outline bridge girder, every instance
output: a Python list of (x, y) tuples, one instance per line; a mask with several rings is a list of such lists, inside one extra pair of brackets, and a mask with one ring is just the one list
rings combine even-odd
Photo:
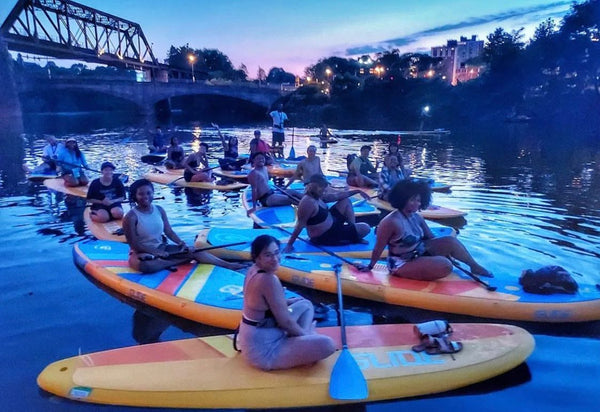
[(154, 56), (147, 40), (139, 24), (115, 16), (69, 0), (19, 0), (0, 28), (0, 32), (10, 50), (19, 51), (61, 58), (65, 58), (115, 66), (143, 69), (156, 69), (169, 67), (159, 63)]

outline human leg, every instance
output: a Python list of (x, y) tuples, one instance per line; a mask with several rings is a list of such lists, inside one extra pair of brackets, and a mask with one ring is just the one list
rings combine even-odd
[(301, 299), (288, 306), (288, 309), (292, 318), (298, 323), (301, 328), (310, 333), (312, 330), (314, 315), (314, 308), (313, 303), (306, 299)]
[(450, 256), (458, 260), (467, 264), (470, 268), (473, 274), (483, 276), (492, 276), (491, 272), (490, 272), (478, 263), (475, 260), (465, 247), (456, 237), (450, 236), (443, 236), (445, 237), (434, 238), (426, 241), (426, 248), (429, 254), (437, 256)]
[(334, 353), (336, 349), (334, 341), (330, 337), (314, 333), (314, 334), (292, 337), (285, 340), (277, 353), (271, 364), (271, 369), (286, 369), (302, 365), (307, 365), (316, 362), (329, 356)]
[(109, 221), (110, 219), (110, 215), (108, 211), (104, 208), (100, 208), (98, 207), (96, 208), (92, 208), (90, 212), (90, 217), (92, 221), (99, 223), (104, 223)]
[(237, 270), (245, 268), (248, 266), (247, 264), (231, 262), (226, 261), (215, 256), (205, 251), (191, 251), (191, 257), (200, 263), (212, 264), (212, 265), (225, 267), (225, 268), (233, 270)]
[(346, 198), (336, 202), (330, 209), (335, 218), (340, 218), (347, 222), (352, 223), (356, 222), (354, 210), (352, 204), (349, 199), (350, 198)]
[(122, 219), (124, 215), (124, 213), (120, 203), (117, 205), (111, 205), (110, 208), (110, 218), (115, 220)]
[(396, 260), (396, 267), (389, 271), (391, 275), (409, 279), (430, 281), (442, 278), (448, 275), (452, 272), (452, 264), (448, 259), (442, 256), (420, 256), (419, 258), (404, 262)]

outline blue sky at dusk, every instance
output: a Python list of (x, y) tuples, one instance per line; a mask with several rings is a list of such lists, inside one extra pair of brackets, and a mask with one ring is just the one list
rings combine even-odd
[[(218, 49), (229, 57), (236, 68), (243, 62), (247, 67), (251, 78), (255, 78), (259, 66), (267, 71), (273, 67), (280, 67), (289, 72), (302, 75), (306, 67), (328, 56), (352, 57), (397, 48), (402, 52), (429, 52), (431, 47), (445, 44), (448, 39), (457, 39), (461, 36), (476, 35), (482, 40), (498, 26), (510, 31), (524, 27), (525, 38), (529, 39), (538, 25), (547, 18), (561, 19), (569, 10), (572, 1), (524, 0), (484, 1), (478, 0), (429, 0), (425, 2), (400, 0), (357, 1), (311, 0), (296, 1), (212, 0), (82, 0), (80, 3), (140, 24), (158, 59), (163, 62), (170, 46), (181, 46), (189, 43), (189, 47)], [(17, 0), (3, 0), (0, 5), (0, 19), (4, 20)]]

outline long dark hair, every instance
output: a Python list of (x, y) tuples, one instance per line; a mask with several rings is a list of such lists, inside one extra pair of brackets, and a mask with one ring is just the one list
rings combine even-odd
[(424, 181), (418, 181), (410, 179), (404, 179), (406, 180), (401, 180), (394, 185), (389, 194), (388, 198), (391, 206), (398, 210), (402, 210), (410, 199), (416, 195), (420, 195), (421, 204), (420, 208), (425, 209), (431, 204), (431, 189), (428, 183)]
[(130, 185), (129, 194), (129, 199), (130, 203), (134, 204), (137, 203), (136, 195), (137, 191), (140, 187), (146, 186), (150, 186), (151, 187), (153, 192), (154, 192), (154, 188), (152, 182), (147, 179), (142, 178), (137, 180)]
[(251, 245), (251, 257), (254, 262), (262, 251), (273, 243), (276, 243), (279, 248), (280, 246), (280, 241), (274, 237), (269, 235), (260, 235), (255, 238)]

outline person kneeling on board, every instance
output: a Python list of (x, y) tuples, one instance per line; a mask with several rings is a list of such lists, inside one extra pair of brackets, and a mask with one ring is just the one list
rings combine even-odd
[(58, 166), (58, 170), (62, 176), (65, 186), (70, 187), (85, 186), (89, 183), (89, 179), (84, 172), (83, 168), (88, 168), (88, 165), (85, 156), (78, 146), (76, 139), (72, 137), (66, 138), (66, 140), (64, 149), (59, 152), (56, 162)]
[[(356, 223), (353, 206), (349, 198), (356, 194), (360, 194), (364, 199), (368, 200), (369, 196), (361, 190), (340, 191), (326, 191), (329, 183), (324, 175), (316, 174), (311, 176), (306, 187), (305, 194), (298, 205), (297, 216), (297, 223), (284, 251), (288, 253), (293, 251), (293, 244), (305, 226), (312, 243), (324, 245), (336, 245), (354, 243), (362, 243), (364, 237), (370, 233), (370, 226), (365, 223)], [(325, 202), (333, 202), (337, 202), (329, 209)]]
[(329, 356), (337, 350), (331, 337), (315, 333), (315, 322), (313, 322), (314, 309), (312, 302), (300, 297), (286, 299), (283, 286), (275, 273), (279, 267), (280, 255), (280, 242), (274, 237), (267, 235), (260, 235), (251, 244), (251, 254), (254, 265), (248, 270), (243, 287), (243, 307), (242, 322), (239, 328), (239, 337), (242, 357), (251, 365), (264, 370), (285, 369), (313, 363)]
[(409, 180), (400, 180), (396, 183), (389, 194), (389, 200), (392, 206), (396, 209), (381, 220), (376, 231), (376, 243), (372, 253), (368, 269), (372, 270), (386, 246), (388, 247), (388, 268), (391, 275), (412, 279), (423, 280), (433, 280), (445, 277), (452, 272), (453, 265), (449, 257), (454, 258), (467, 264), (474, 275), (492, 277), (491, 273), (475, 261), (464, 245), (456, 237), (448, 236), (436, 238), (418, 211), (427, 208), (431, 199), (431, 190), (428, 183)]
[[(201, 263), (206, 263), (236, 270), (248, 267), (243, 264), (228, 262), (206, 252), (196, 250), (192, 247), (188, 247), (184, 241), (174, 232), (162, 207), (153, 204), (154, 189), (152, 183), (144, 178), (134, 182), (130, 188), (130, 200), (133, 206), (123, 219), (123, 227), (126, 240), (130, 247), (129, 264), (132, 268), (143, 273), (153, 273), (182, 263), (186, 263), (193, 259)], [(167, 243), (165, 237), (176, 244)]]
[(123, 215), (122, 203), (125, 199), (125, 189), (123, 184), (120, 179), (114, 176), (115, 166), (110, 162), (104, 162), (101, 166), (102, 176), (93, 180), (91, 183), (87, 193), (87, 200), (91, 203), (90, 210), (90, 217), (92, 221), (100, 223), (108, 222), (113, 219), (121, 219)]

